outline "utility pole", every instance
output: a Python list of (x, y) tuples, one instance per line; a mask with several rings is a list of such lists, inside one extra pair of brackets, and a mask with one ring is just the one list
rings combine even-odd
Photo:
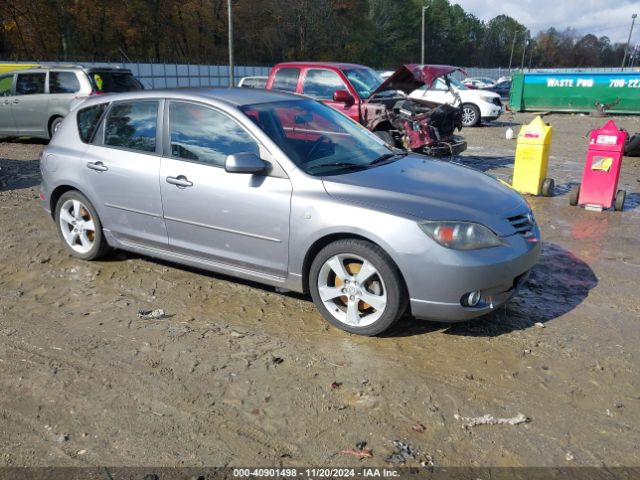
[(423, 5), (422, 10), (422, 27), (421, 48), (421, 64), (424, 65), (425, 61), (425, 14), (427, 7)]
[(234, 87), (235, 85), (234, 67), (233, 44), (233, 32), (232, 9), (231, 0), (228, 0), (228, 42), (229, 64), (229, 68), (230, 82), (229, 87)]
[(509, 72), (511, 72), (512, 61), (513, 57), (514, 49), (518, 32), (518, 30), (517, 29), (514, 33), (514, 37), (513, 38), (511, 52), (509, 64)]
[(521, 69), (523, 72), (524, 68), (524, 61), (525, 57), (526, 49), (529, 43), (529, 39), (525, 36), (523, 42), (523, 48), (521, 62)]
[(635, 21), (636, 17), (637, 19), (637, 14), (633, 13), (635, 14), (632, 14), (632, 21), (629, 34), (628, 40), (626, 45), (623, 59), (621, 69), (622, 71), (624, 68), (625, 64), (630, 43), (633, 30)]

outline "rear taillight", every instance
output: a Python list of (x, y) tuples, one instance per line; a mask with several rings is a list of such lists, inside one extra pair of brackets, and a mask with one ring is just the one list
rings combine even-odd
[(95, 90), (93, 91), (92, 91), (90, 95), (92, 96), (95, 95), (99, 95), (104, 94), (107, 92), (100, 90)]

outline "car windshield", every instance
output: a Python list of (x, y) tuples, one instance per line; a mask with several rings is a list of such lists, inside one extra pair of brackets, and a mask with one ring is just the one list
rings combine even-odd
[(370, 97), (373, 92), (383, 81), (382, 77), (378, 73), (371, 69), (367, 68), (355, 68), (342, 70), (358, 93), (359, 96), (364, 99)]
[(241, 110), (269, 136), (289, 157), (297, 166), (310, 175), (318, 176), (338, 174), (351, 170), (370, 168), (382, 163), (394, 161), (403, 152), (388, 148), (379, 138), (344, 115), (327, 106), (312, 100), (293, 100), (243, 106)]
[(469, 88), (463, 84), (463, 83), (456, 79), (450, 76), (449, 75), (449, 80), (452, 85), (456, 88), (460, 90), (468, 90)]

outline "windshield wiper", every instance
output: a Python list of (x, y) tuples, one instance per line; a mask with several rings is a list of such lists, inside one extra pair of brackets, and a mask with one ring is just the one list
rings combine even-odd
[(353, 168), (360, 169), (364, 168), (368, 168), (369, 164), (360, 164), (348, 162), (335, 162), (337, 163), (322, 164), (316, 165), (309, 167), (310, 169), (325, 168), (338, 169)]
[(396, 153), (390, 153), (384, 154), (379, 157), (368, 164), (370, 166), (376, 165), (382, 163), (395, 157), (403, 157), (409, 154), (407, 153), (409, 152), (398, 152)]

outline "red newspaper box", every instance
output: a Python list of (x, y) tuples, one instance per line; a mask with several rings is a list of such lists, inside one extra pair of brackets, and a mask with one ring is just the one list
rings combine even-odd
[(589, 136), (589, 144), (581, 183), (570, 192), (570, 205), (583, 205), (587, 208), (600, 210), (613, 207), (620, 212), (623, 208), (626, 194), (624, 190), (617, 190), (625, 142), (627, 135), (626, 131), (618, 129), (614, 122), (610, 120), (601, 129), (593, 130)]

